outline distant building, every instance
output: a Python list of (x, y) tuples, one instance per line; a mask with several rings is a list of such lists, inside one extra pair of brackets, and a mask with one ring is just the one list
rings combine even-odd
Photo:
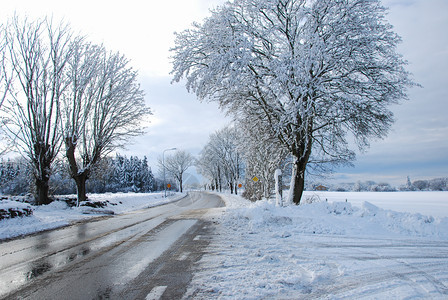
[(319, 186), (315, 187), (315, 190), (318, 191), (327, 191), (328, 189), (328, 188), (322, 185), (317, 185)]

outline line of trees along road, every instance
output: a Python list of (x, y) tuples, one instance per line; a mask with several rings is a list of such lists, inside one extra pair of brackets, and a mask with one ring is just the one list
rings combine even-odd
[(385, 137), (393, 122), (393, 114), (387, 107), (407, 98), (407, 88), (415, 85), (405, 67), (407, 63), (396, 51), (400, 38), (385, 19), (385, 9), (378, 0), (234, 0), (214, 9), (202, 23), (194, 23), (190, 29), (177, 33), (173, 55), (173, 81), (178, 82), (186, 78), (186, 87), (201, 99), (218, 102), (220, 106), (237, 120), (241, 120), (276, 140), (272, 145), (278, 145), (279, 151), (286, 150), (291, 158), (292, 172), (288, 202), (299, 204), (305, 184), (305, 175), (309, 165), (334, 165), (351, 163), (355, 156), (354, 151), (349, 148), (349, 138), (353, 138), (359, 148), (368, 147), (370, 139)]
[(109, 52), (102, 46), (89, 43), (82, 37), (74, 35), (69, 26), (63, 23), (55, 24), (49, 18), (32, 21), (15, 16), (0, 28), (1, 87), (0, 91), (3, 127), (8, 139), (8, 144), (13, 144), (28, 161), (31, 165), (36, 188), (35, 197), (38, 204), (46, 204), (50, 202), (49, 193), (49, 183), (53, 162), (62, 151), (70, 167), (70, 174), (76, 183), (79, 202), (86, 199), (86, 182), (95, 165), (106, 155), (124, 143), (131, 137), (142, 133), (141, 121), (151, 112), (144, 102), (144, 94), (137, 82), (137, 72), (130, 67), (127, 59), (118, 53)]
[(237, 194), (238, 184), (243, 174), (244, 169), (243, 158), (240, 151), (237, 149), (238, 139), (237, 130), (233, 127), (229, 126), (219, 130), (210, 136), (209, 141), (203, 149), (196, 163), (198, 170), (205, 178), (209, 180), (209, 185), (211, 189), (221, 191), (224, 189), (228, 189), (233, 193)]

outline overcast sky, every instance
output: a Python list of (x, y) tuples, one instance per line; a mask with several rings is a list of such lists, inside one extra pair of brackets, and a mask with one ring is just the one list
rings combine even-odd
[[(208, 140), (209, 134), (223, 127), (229, 122), (214, 104), (200, 103), (193, 94), (188, 94), (182, 84), (171, 84), (169, 50), (174, 44), (174, 32), (187, 29), (193, 21), (200, 21), (209, 14), (209, 9), (221, 4), (223, 0), (135, 0), (119, 1), (75, 0), (71, 1), (57, 0), (0, 0), (0, 19), (2, 23), (15, 12), (21, 16), (26, 15), (32, 18), (50, 16), (57, 20), (63, 19), (71, 24), (73, 31), (87, 36), (90, 41), (103, 44), (110, 50), (122, 52), (131, 60), (132, 66), (139, 71), (141, 84), (146, 93), (146, 100), (153, 112), (146, 135), (138, 138), (123, 153), (130, 155), (147, 156), (154, 171), (158, 170), (155, 163), (165, 149), (174, 147), (187, 150), (196, 156)], [(388, 181), (395, 184), (405, 183), (408, 174), (412, 180), (448, 176), (448, 33), (448, 0), (384, 0), (383, 4), (390, 8), (388, 19), (404, 40), (398, 49), (409, 62), (409, 69), (418, 83), (422, 84), (424, 88), (414, 88), (409, 91), (410, 99), (401, 105), (392, 107), (397, 121), (387, 139), (371, 142), (371, 148), (365, 153), (359, 154), (354, 168), (339, 169), (335, 176), (336, 180), (348, 182), (363, 180)]]

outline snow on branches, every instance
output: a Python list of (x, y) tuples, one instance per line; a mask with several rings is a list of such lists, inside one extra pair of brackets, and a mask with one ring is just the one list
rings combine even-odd
[(305, 171), (310, 160), (323, 162), (344, 163), (354, 159), (354, 152), (348, 148), (347, 133), (352, 133), (359, 147), (366, 147), (370, 138), (385, 136), (393, 122), (393, 115), (388, 106), (407, 98), (406, 89), (414, 84), (405, 68), (407, 62), (395, 51), (400, 38), (385, 19), (385, 8), (376, 0), (234, 0), (212, 11), (212, 15), (201, 24), (195, 23), (192, 28), (176, 34), (176, 45), (173, 49), (173, 82), (186, 78), (186, 87), (203, 99), (217, 102), (237, 119), (250, 119), (252, 123), (271, 131), (293, 157), (294, 161), (290, 200), (298, 204), (304, 187)]

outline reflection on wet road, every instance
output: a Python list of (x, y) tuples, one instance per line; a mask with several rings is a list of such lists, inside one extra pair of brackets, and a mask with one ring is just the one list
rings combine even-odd
[(108, 217), (89, 222), (76, 224), (65, 228), (11, 241), (0, 243), (0, 297), (52, 299), (63, 299), (70, 295), (69, 299), (90, 299), (110, 297), (124, 289), (130, 289), (127, 285), (145, 271), (151, 263), (157, 259), (185, 235), (199, 226), (199, 217), (210, 208), (224, 206), (219, 196), (202, 193), (192, 193), (178, 202), (114, 217)]

